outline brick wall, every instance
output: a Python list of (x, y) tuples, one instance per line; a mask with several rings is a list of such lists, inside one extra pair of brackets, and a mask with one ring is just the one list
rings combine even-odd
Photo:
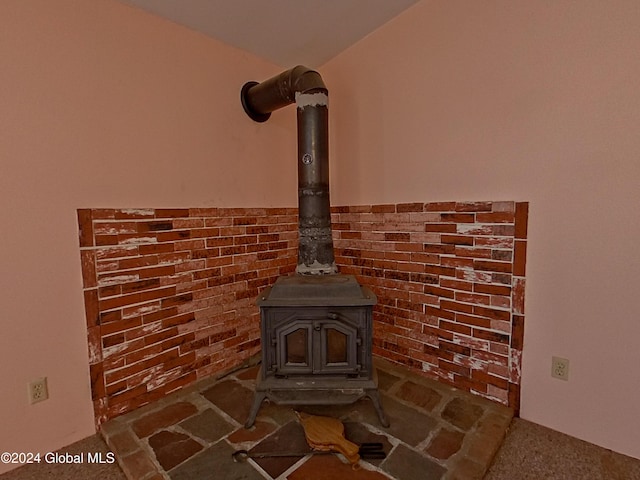
[(277, 277), (294, 272), (297, 259), (297, 209), (215, 209), (143, 209), (139, 210), (83, 209), (78, 211), (92, 393), (97, 424), (150, 402), (197, 380), (239, 365), (260, 350), (259, 314), (254, 302), (259, 290), (273, 283)]
[[(92, 392), (97, 424), (155, 400), (197, 380), (235, 367), (260, 351), (259, 313), (253, 302), (261, 289), (273, 283), (278, 276), (294, 273), (297, 257), (297, 208), (281, 209), (214, 208), (210, 209), (80, 209), (78, 214)], [(374, 353), (440, 380), (518, 408), (524, 310), (524, 279), (528, 204), (509, 202), (450, 203), (334, 207), (332, 215), (337, 263), (342, 273), (355, 275), (379, 296), (374, 315)]]
[(333, 221), (337, 262), (342, 273), (354, 274), (378, 295), (378, 303), (374, 312), (374, 353), (447, 383), (519, 409), (521, 360), (524, 320), (524, 298), (528, 204), (511, 202), (447, 202), (345, 207), (335, 209)]

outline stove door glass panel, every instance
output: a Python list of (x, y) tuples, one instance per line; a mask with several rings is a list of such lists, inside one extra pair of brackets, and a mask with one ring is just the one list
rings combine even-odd
[(328, 328), (326, 332), (327, 338), (326, 351), (326, 358), (328, 364), (346, 363), (348, 358), (347, 355), (347, 335), (333, 328)]
[(275, 368), (275, 373), (279, 375), (300, 374), (312, 373), (313, 369), (312, 344), (312, 323), (306, 320), (298, 319), (290, 323), (286, 322), (276, 328), (275, 332), (277, 353), (277, 364)]
[(318, 334), (318, 351), (319, 355), (316, 355), (315, 370), (316, 373), (334, 374), (357, 374), (361, 368), (357, 363), (358, 353), (358, 329), (341, 315), (336, 319), (332, 317), (321, 322), (317, 322), (314, 329)]
[(285, 361), (287, 365), (308, 365), (309, 361), (308, 356), (308, 337), (307, 339), (308, 330), (306, 329), (300, 328), (286, 335), (286, 359)]

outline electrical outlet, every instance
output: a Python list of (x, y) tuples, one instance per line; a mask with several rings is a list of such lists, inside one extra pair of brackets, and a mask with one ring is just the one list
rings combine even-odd
[(569, 369), (569, 360), (564, 358), (557, 357), (553, 356), (552, 359), (552, 365), (551, 376), (563, 380), (568, 381)]
[(28, 391), (29, 403), (34, 404), (48, 399), (48, 395), (47, 378), (43, 377), (32, 381), (28, 385)]

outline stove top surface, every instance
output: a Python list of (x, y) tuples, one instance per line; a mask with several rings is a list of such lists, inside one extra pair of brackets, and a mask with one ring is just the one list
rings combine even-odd
[(353, 275), (333, 274), (329, 275), (295, 275), (279, 277), (273, 286), (266, 289), (260, 294), (256, 303), (260, 306), (340, 306), (363, 305), (375, 305), (377, 301), (376, 296), (366, 287), (361, 286)]

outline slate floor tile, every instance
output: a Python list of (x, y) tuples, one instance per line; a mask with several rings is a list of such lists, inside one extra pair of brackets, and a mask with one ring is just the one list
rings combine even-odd
[(232, 458), (233, 448), (224, 441), (221, 441), (204, 450), (176, 468), (169, 472), (169, 477), (173, 480), (265, 480), (263, 476), (254, 468), (248, 463), (235, 463)]
[(423, 385), (410, 381), (405, 381), (400, 387), (396, 393), (397, 397), (409, 402), (428, 411), (433, 411), (440, 403), (443, 397), (440, 393), (433, 389)]
[[(279, 453), (288, 452), (304, 452), (309, 453), (312, 451), (307, 443), (302, 426), (296, 421), (292, 421), (284, 426), (251, 449), (249, 453), (256, 453), (275, 452)], [(299, 456), (264, 458), (255, 459), (255, 462), (272, 477), (276, 478), (301, 459), (304, 455)]]
[(182, 433), (163, 430), (149, 437), (149, 445), (153, 450), (158, 462), (167, 471), (173, 468), (188, 459), (204, 447), (187, 435)]
[(132, 426), (133, 430), (139, 438), (144, 438), (161, 429), (172, 425), (188, 417), (197, 413), (197, 407), (191, 403), (182, 401), (167, 406), (157, 411), (148, 414), (135, 421)]
[(378, 378), (378, 391), (387, 391), (393, 387), (397, 382), (401, 380), (401, 378), (378, 368), (377, 372)]
[(386, 460), (382, 463), (381, 468), (395, 478), (403, 480), (421, 480), (423, 479), (436, 480), (442, 479), (446, 473), (446, 469), (432, 460), (401, 444), (394, 449)]
[(432, 430), (437, 426), (436, 420), (432, 417), (409, 407), (388, 396), (383, 395), (383, 401), (386, 413), (390, 422), (390, 426), (383, 430), (387, 433), (414, 447), (427, 438)]
[(295, 407), (291, 406), (286, 407), (277, 405), (275, 403), (268, 401), (264, 401), (261, 406), (256, 419), (268, 419), (280, 425), (284, 425), (297, 418), (295, 412)]
[(484, 414), (484, 409), (478, 405), (468, 402), (461, 398), (456, 397), (447, 404), (441, 415), (443, 419), (444, 419), (453, 425), (467, 432)]
[(209, 443), (214, 443), (226, 435), (233, 431), (235, 427), (229, 423), (217, 413), (211, 409), (208, 409), (180, 423), (180, 426), (191, 434)]
[(243, 380), (256, 380), (260, 367), (259, 365), (255, 365), (255, 366), (244, 369), (239, 371), (236, 375), (238, 379)]
[(457, 430), (443, 428), (434, 436), (426, 450), (426, 452), (433, 457), (439, 459), (447, 459), (459, 451), (465, 438), (465, 434)]
[(242, 424), (246, 422), (253, 399), (253, 392), (243, 386), (239, 383), (230, 379), (226, 379), (203, 392), (203, 396), (230, 416), (237, 421)]
[(252, 428), (248, 429), (241, 427), (226, 438), (231, 444), (237, 444), (245, 442), (255, 442), (261, 440), (276, 429), (278, 427), (273, 423), (256, 420)]
[(354, 470), (350, 464), (344, 463), (335, 455), (318, 455), (310, 458), (293, 472), (287, 476), (287, 480), (384, 480), (388, 480), (388, 477), (376, 471), (372, 471), (362, 468)]

